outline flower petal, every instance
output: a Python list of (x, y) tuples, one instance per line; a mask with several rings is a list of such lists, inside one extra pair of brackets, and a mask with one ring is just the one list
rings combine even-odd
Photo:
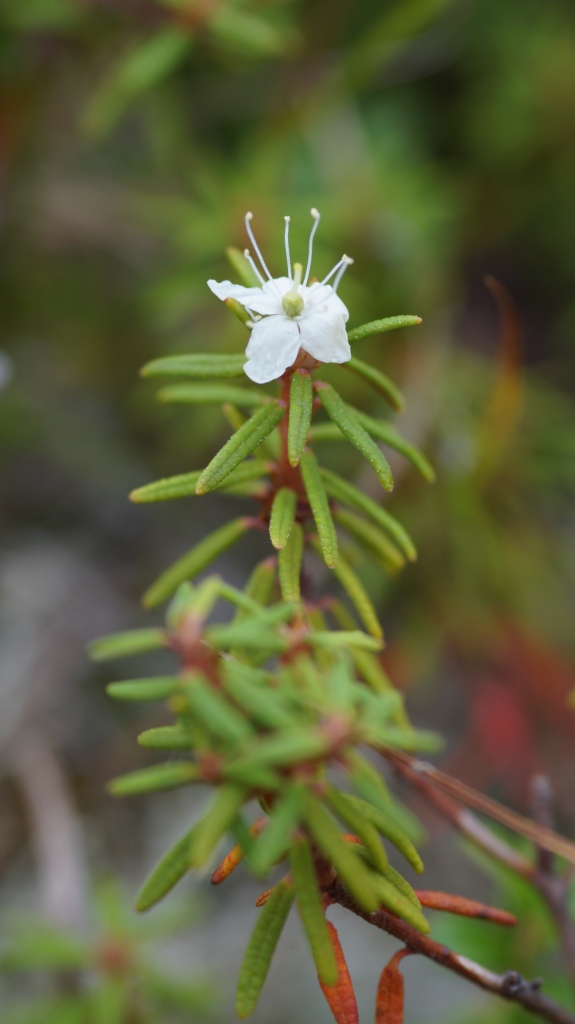
[(305, 302), (303, 317), (308, 313), (314, 314), (319, 311), (324, 312), (336, 313), (342, 316), (346, 323), (350, 315), (347, 308), (337, 294), (335, 293), (330, 285), (323, 285), (316, 283), (308, 287), (302, 287), (301, 292)]
[(300, 334), (297, 322), (285, 316), (271, 315), (256, 323), (252, 329), (250, 340), (246, 349), (248, 360), (244, 366), (245, 374), (256, 383), (266, 383), (280, 377), (295, 360), (300, 347)]
[(314, 315), (302, 319), (299, 323), (301, 333), (300, 338), (301, 347), (313, 357), (324, 363), (343, 363), (351, 358), (351, 351), (346, 332), (344, 318), (338, 313), (329, 312), (325, 313), (314, 311)]
[(253, 309), (253, 302), (262, 292), (261, 287), (252, 287), (250, 288), (235, 284), (229, 281), (217, 282), (211, 278), (207, 283), (211, 291), (222, 301), (228, 298), (232, 298)]

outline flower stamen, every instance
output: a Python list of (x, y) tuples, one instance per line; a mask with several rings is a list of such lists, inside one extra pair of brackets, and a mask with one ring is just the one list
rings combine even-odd
[(244, 256), (250, 265), (252, 269), (256, 275), (262, 286), (266, 283), (255, 263), (248, 249), (246, 248), (243, 253)]
[(320, 283), (323, 287), (331, 278), (341, 267), (345, 265), (347, 266), (347, 262), (350, 258), (344, 254), (341, 258), (327, 275)]
[(290, 216), (286, 215), (284, 218), (285, 224), (285, 246), (287, 265), (288, 277), (291, 284), (292, 280), (291, 260), (289, 242), (289, 234)]
[(311, 208), (310, 214), (314, 219), (314, 223), (311, 230), (308, 249), (308, 258), (305, 275), (303, 282), (304, 286), (306, 286), (308, 281), (311, 268), (313, 248), (313, 240), (319, 224), (320, 214), (316, 208)]
[(350, 266), (354, 261), (353, 259), (344, 254), (342, 258), (342, 265), (339, 270), (333, 283), (332, 287), (334, 292), (336, 292), (340, 282), (348, 266)]
[(273, 280), (268, 268), (264, 260), (258, 245), (256, 241), (255, 236), (251, 227), (251, 221), (253, 218), (253, 213), (248, 211), (245, 216), (245, 225), (248, 236), (259, 259), (262, 267), (267, 276), (270, 281)]

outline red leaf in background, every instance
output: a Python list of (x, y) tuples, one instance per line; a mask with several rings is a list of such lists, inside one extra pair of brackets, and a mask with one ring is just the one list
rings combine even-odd
[(403, 1024), (404, 998), (404, 981), (399, 966), (401, 960), (413, 951), (406, 949), (402, 949), (395, 954), (383, 970), (379, 981), (376, 1000), (376, 1007), (375, 1024)]
[(332, 986), (327, 986), (320, 981), (321, 988), (337, 1024), (359, 1024), (359, 1015), (352, 982), (336, 928), (330, 922), (326, 922), (330, 939), (335, 955), (338, 972), (338, 978), (336, 984)]
[(471, 710), (474, 732), (486, 763), (490, 765), (494, 775), (505, 780), (508, 790), (518, 796), (524, 798), (525, 781), (539, 769), (538, 745), (525, 704), (517, 687), (505, 679), (485, 675), (478, 680), (472, 697)]

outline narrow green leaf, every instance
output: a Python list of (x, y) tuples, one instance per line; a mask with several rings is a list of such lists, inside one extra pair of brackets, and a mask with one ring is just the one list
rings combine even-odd
[(305, 793), (304, 798), (304, 815), (306, 824), (312, 838), (326, 858), (335, 868), (342, 881), (362, 907), (370, 912), (376, 910), (380, 902), (376, 894), (371, 875), (357, 852), (353, 850), (352, 846), (344, 841), (332, 818), (318, 800), (310, 793)]
[(199, 624), (204, 622), (210, 615), (219, 598), (221, 582), (220, 577), (214, 574), (203, 580), (197, 587), (188, 582), (184, 582), (178, 588), (167, 610), (166, 617), (167, 626), (170, 630), (177, 631), (181, 628), (183, 621), (191, 616)]
[(393, 408), (398, 411), (402, 411), (405, 405), (404, 397), (399, 389), (392, 380), (368, 363), (353, 357), (341, 366), (345, 368), (351, 370), (360, 376), (384, 397)]
[(279, 773), (260, 764), (247, 764), (233, 760), (222, 769), (222, 777), (232, 783), (244, 786), (249, 790), (255, 790), (260, 792), (273, 793), (281, 789), (284, 781)]
[(324, 632), (316, 631), (310, 632), (307, 636), (307, 641), (314, 647), (337, 650), (343, 647), (352, 649), (355, 647), (369, 651), (380, 651), (383, 645), (380, 640), (374, 637), (368, 635), (358, 630), (342, 631), (335, 632), (329, 631)]
[(268, 401), (268, 396), (261, 390), (245, 387), (235, 387), (230, 385), (208, 384), (202, 382), (197, 384), (184, 384), (172, 385), (162, 388), (157, 396), (160, 401), (168, 403), (199, 404), (220, 404), (229, 402), (241, 407), (251, 408), (263, 405)]
[(250, 753), (236, 759), (234, 765), (240, 767), (254, 767), (261, 766), (277, 768), (287, 768), (300, 762), (315, 760), (326, 755), (329, 749), (330, 740), (325, 733), (315, 729), (304, 729), (300, 728), (297, 732), (292, 729), (284, 732), (280, 731), (252, 743)]
[(138, 735), (137, 740), (139, 745), (149, 749), (168, 750), (189, 750), (193, 748), (193, 739), (189, 731), (185, 728), (183, 724), (179, 723), (177, 725), (156, 727), (146, 730)]
[(198, 868), (202, 867), (206, 862), (223, 836), (231, 825), (239, 809), (246, 799), (246, 788), (232, 784), (227, 784), (220, 787), (213, 803), (205, 815), (196, 825), (190, 840), (189, 853), (189, 862), (191, 867)]
[(303, 838), (293, 843), (290, 850), (290, 864), (297, 900), (298, 908), (320, 980), (325, 985), (335, 985), (338, 977), (338, 969), (326, 924), (324, 912), (318, 886), (312, 853), (307, 839)]
[(382, 639), (383, 632), (374, 607), (361, 580), (346, 560), (341, 555), (334, 569), (336, 577), (355, 607), (359, 616), (368, 632), (377, 639)]
[[(389, 812), (390, 808), (389, 799), (381, 796), (381, 791), (373, 784), (373, 780), (366, 773), (350, 772), (351, 781), (358, 792), (362, 792), (364, 799), (348, 794), (349, 798), (359, 810), (374, 826), (377, 830), (391, 842), (418, 874), (423, 873), (423, 863), (420, 856), (412, 842), (406, 834), (392, 819)], [(373, 796), (378, 800), (377, 805), (372, 801)]]
[(154, 607), (172, 595), (180, 584), (195, 577), (240, 539), (250, 527), (250, 519), (242, 517), (225, 524), (206, 537), (162, 574), (146, 592), (142, 601), (146, 607)]
[(288, 432), (288, 458), (291, 466), (296, 467), (299, 463), (306, 444), (311, 422), (313, 402), (313, 389), (311, 376), (306, 369), (298, 369), (292, 376), (290, 388), (290, 398)]
[(319, 540), (324, 561), (329, 568), (333, 568), (337, 564), (338, 554), (338, 546), (337, 537), (330, 510), (328, 497), (325, 490), (316, 458), (312, 451), (308, 449), (303, 454), (301, 458), (301, 472), (306, 492), (318, 532)]
[[(280, 456), (280, 441), (279, 432), (276, 428), (268, 435), (254, 451), (256, 455), (271, 457), (276, 462)], [(235, 406), (230, 403), (226, 403), (222, 406), (222, 410), (227, 420), (234, 430), (238, 430), (247, 422), (248, 417)]]
[(231, 246), (226, 249), (226, 255), (232, 267), (240, 278), (244, 286), (249, 287), (261, 287), (261, 283), (258, 278), (253, 269), (241, 250), (236, 247)]
[(270, 653), (281, 653), (286, 649), (288, 642), (287, 638), (274, 631), (274, 628), (290, 621), (298, 610), (297, 605), (290, 603), (279, 603), (266, 609), (262, 609), (256, 614), (252, 614), (248, 620), (244, 617), (234, 619), (230, 625), (210, 627), (207, 632), (207, 638), (217, 647), (229, 647), (237, 643), (247, 648), (257, 648), (258, 644), (263, 648), (267, 648)]
[(386, 318), (370, 322), (348, 331), (348, 339), (350, 343), (362, 340), (367, 337), (377, 334), (400, 328), (419, 325), (422, 321), (420, 317), (411, 315), (400, 315)]
[(278, 559), (278, 573), (282, 599), (287, 602), (299, 602), (301, 598), (301, 573), (304, 544), (304, 535), (303, 530), (299, 523), (294, 523), (287, 543), (280, 551)]
[(168, 647), (168, 638), (165, 630), (157, 628), (146, 628), (127, 631), (99, 638), (91, 642), (88, 647), (88, 652), (91, 659), (97, 661), (101, 661), (145, 652)]
[(369, 685), (374, 692), (381, 694), (388, 692), (394, 687), (390, 679), (382, 669), (378, 658), (369, 652), (361, 651), (356, 648), (352, 650), (351, 654), (356, 670), (363, 681)]
[(436, 474), (430, 462), (420, 450), (398, 434), (393, 425), (385, 421), (377, 420), (357, 409), (353, 409), (355, 414), (362, 425), (372, 436), (402, 454), (420, 473), (429, 483), (435, 482)]
[(325, 793), (326, 801), (346, 826), (362, 840), (377, 870), (384, 873), (388, 866), (387, 856), (379, 838), (377, 830), (369, 818), (363, 814), (346, 793), (338, 791), (334, 786), (328, 784)]
[(149, 503), (180, 498), (195, 495), (195, 489), (202, 470), (191, 472), (161, 479), (135, 489), (130, 493), (129, 500), (135, 503)]
[(292, 784), (287, 792), (280, 797), (275, 803), (266, 827), (257, 837), (250, 863), (253, 873), (264, 876), (278, 860), (287, 854), (293, 832), (301, 817), (302, 811), (302, 785)]
[(148, 876), (140, 890), (136, 902), (136, 910), (142, 912), (148, 909), (156, 903), (174, 887), (177, 883), (190, 869), (189, 852), (196, 825), (189, 830), (167, 851)]
[(273, 595), (276, 573), (276, 558), (272, 556), (263, 560), (253, 570), (249, 578), (245, 588), (245, 594), (264, 606), (270, 603)]
[(380, 810), (385, 817), (390, 813), (391, 803), (391, 796), (384, 780), (375, 767), (362, 755), (356, 750), (348, 748), (346, 752), (346, 766), (351, 783), (358, 793), (368, 802)]
[(334, 423), (329, 421), (324, 422), (314, 423), (310, 429), (309, 436), (309, 443), (311, 447), (318, 442), (342, 442), (342, 433), (338, 426)]
[(379, 526), (389, 534), (410, 561), (416, 560), (417, 556), (416, 548), (404, 527), (387, 511), (349, 482), (331, 470), (321, 468), (321, 472), (328, 494), (336, 500), (347, 504), (369, 516), (374, 523)]
[(239, 377), (243, 375), (243, 367), (245, 363), (245, 354), (239, 354), (228, 355), (222, 354), (203, 354), (195, 354), (175, 355), (156, 359), (146, 364), (141, 371), (142, 377), (175, 376), (180, 376), (201, 379)]
[(197, 494), (204, 494), (218, 486), (272, 431), (281, 420), (285, 412), (285, 408), (275, 402), (269, 402), (255, 413), (228, 441), (212, 460), (203, 472), (195, 490)]
[[(274, 591), (276, 575), (276, 558), (272, 556), (263, 560), (254, 567), (244, 589), (244, 595), (264, 606), (270, 603)], [(248, 653), (241, 646), (241, 641), (236, 645), (230, 646), (229, 651), (231, 656), (238, 659), (244, 659)], [(244, 620), (249, 613), (247, 609), (238, 608), (231, 625), (237, 626)]]
[(241, 712), (226, 700), (225, 696), (216, 690), (209, 684), (197, 679), (193, 686), (185, 688), (185, 696), (194, 717), (198, 719), (208, 733), (224, 741), (230, 745), (240, 744), (252, 737), (253, 731), (248, 721)]
[(110, 683), (106, 687), (107, 694), (116, 699), (139, 702), (160, 700), (164, 700), (177, 692), (181, 685), (181, 680), (175, 676), (155, 677)]
[(265, 626), (265, 624), (247, 622), (243, 620), (228, 626), (219, 626), (211, 627), (207, 633), (207, 638), (214, 647), (220, 650), (231, 650), (237, 647), (255, 654), (261, 654), (265, 658), (284, 653), (289, 648), (289, 639)]
[(414, 927), (426, 935), (430, 930), (430, 925), (423, 915), (402, 892), (401, 893), (390, 880), (381, 876), (382, 875), (373, 876), (374, 883), (379, 901), (393, 913), (402, 918)]
[(228, 662), (225, 667), (224, 688), (233, 700), (243, 708), (248, 715), (261, 725), (267, 728), (278, 729), (287, 729), (293, 724), (293, 717), (288, 704), (280, 692), (267, 686), (255, 685), (235, 669), (244, 667)]
[(159, 790), (172, 789), (201, 779), (200, 770), (197, 765), (187, 762), (171, 762), (163, 764), (150, 766), (143, 769), (131, 772), (115, 779), (108, 783), (107, 788), (109, 793), (114, 796), (122, 797)]
[(333, 514), (335, 521), (357, 540), (364, 548), (376, 555), (387, 571), (394, 574), (405, 566), (405, 559), (403, 555), (380, 529), (348, 509), (339, 508), (334, 510)]
[[(382, 694), (386, 693), (393, 689), (393, 685), (381, 666), (378, 657), (368, 652), (353, 648), (350, 653), (357, 672), (362, 680), (368, 684), (375, 693)], [(356, 625), (356, 620), (345, 605), (340, 600), (334, 600), (331, 604), (330, 609), (339, 626), (344, 630), (353, 630)]]
[(256, 480), (263, 476), (270, 474), (275, 469), (275, 463), (269, 459), (257, 458), (248, 458), (239, 465), (233, 472), (228, 475), (218, 489), (224, 491), (226, 491), (240, 484)]
[(255, 1008), (269, 969), (274, 952), (295, 896), (294, 888), (287, 881), (281, 881), (274, 889), (259, 913), (258, 919), (249, 941), (239, 975), (235, 1007), (237, 1015), (242, 1019), (248, 1017)]
[(393, 487), (393, 479), (389, 465), (377, 445), (361, 425), (353, 413), (332, 386), (322, 382), (318, 387), (318, 392), (323, 405), (331, 419), (337, 424), (343, 434), (361, 453), (367, 460), (375, 471), (382, 485), (386, 490), (391, 491)]
[(271, 511), (269, 529), (272, 545), (278, 550), (284, 548), (290, 535), (295, 519), (297, 504), (297, 495), (291, 488), (283, 487), (276, 492)]
[(256, 613), (261, 610), (262, 606), (256, 601), (250, 598), (247, 594), (228, 584), (220, 581), (219, 589), (220, 597), (233, 605), (242, 611), (249, 614)]
[(418, 911), (421, 911), (422, 906), (415, 892), (409, 883), (392, 865), (388, 864), (384, 874), (388, 879), (411, 903)]
[(232, 428), (236, 431), (240, 429), (247, 421), (248, 417), (235, 406), (230, 403), (226, 403), (222, 406), (222, 410), (226, 419)]

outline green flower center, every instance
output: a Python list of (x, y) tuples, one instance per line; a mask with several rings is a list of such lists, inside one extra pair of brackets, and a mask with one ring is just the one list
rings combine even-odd
[(294, 272), (293, 276), (292, 287), (283, 297), (281, 301), (282, 308), (288, 317), (294, 318), (301, 314), (304, 307), (304, 302), (303, 298), (299, 293), (298, 289), (302, 279), (303, 267), (301, 263), (295, 263), (293, 268)]

